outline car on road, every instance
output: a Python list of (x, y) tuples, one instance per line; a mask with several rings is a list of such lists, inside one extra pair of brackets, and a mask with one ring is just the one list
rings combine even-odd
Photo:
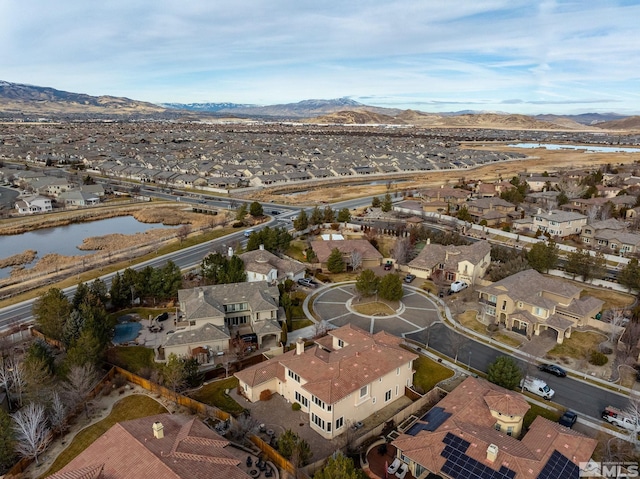
[(281, 212), (277, 210), (272, 210), (271, 213), (273, 215), (279, 215)]
[(450, 289), (450, 293), (456, 293), (461, 291), (467, 288), (468, 284), (467, 283), (463, 281), (458, 280), (451, 284)]
[(556, 365), (543, 363), (538, 366), (538, 369), (543, 372), (547, 372), (554, 375), (558, 377), (566, 377), (567, 375), (566, 371), (560, 367)]
[(563, 414), (558, 421), (559, 424), (568, 428), (570, 428), (574, 425), (577, 420), (577, 415), (574, 411), (567, 410)]
[(407, 274), (404, 279), (405, 282), (407, 283), (411, 283), (416, 277), (415, 275), (411, 274)]

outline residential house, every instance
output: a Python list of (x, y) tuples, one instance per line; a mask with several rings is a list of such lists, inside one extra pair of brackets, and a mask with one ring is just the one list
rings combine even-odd
[(570, 202), (562, 206), (563, 210), (579, 212), (585, 214), (592, 210), (600, 211), (602, 208), (609, 207), (614, 212), (619, 212), (624, 209), (634, 207), (637, 200), (636, 196), (628, 195), (624, 195), (620, 196), (616, 196), (611, 198), (601, 197), (587, 198), (589, 199), (577, 198), (571, 199)]
[(227, 351), (230, 346), (230, 340), (245, 334), (255, 334), (258, 347), (273, 347), (279, 343), (281, 328), (279, 322), (279, 289), (263, 280), (249, 283), (236, 283), (207, 286), (179, 290), (178, 297), (180, 312), (180, 319), (176, 324), (178, 329), (168, 336), (161, 349), (165, 360), (171, 353), (181, 356), (193, 356), (195, 351), (201, 354), (203, 350), (209, 351), (211, 357), (214, 353)]
[(528, 203), (534, 204), (543, 209), (553, 209), (557, 206), (558, 202), (558, 195), (560, 195), (560, 192), (554, 190), (548, 191), (529, 193), (525, 196), (525, 201)]
[(624, 222), (611, 218), (603, 221), (598, 221), (587, 225), (582, 228), (581, 240), (585, 244), (595, 249), (607, 248), (622, 254), (637, 253), (640, 249), (640, 234), (626, 232), (627, 226)]
[(48, 478), (53, 479), (120, 479), (152, 477), (167, 479), (251, 479), (241, 466), (247, 455), (246, 451), (234, 448), (229, 441), (215, 432), (195, 417), (187, 417), (176, 414), (162, 414), (116, 423), (61, 469)]
[(537, 213), (532, 216), (532, 221), (525, 226), (532, 231), (540, 231), (548, 234), (552, 236), (563, 237), (581, 233), (582, 229), (587, 223), (587, 216), (569, 211), (553, 210), (546, 212), (539, 208)]
[(489, 241), (479, 241), (465, 246), (431, 244), (429, 240), (415, 259), (408, 263), (408, 272), (420, 278), (427, 278), (440, 279), (449, 283), (458, 280), (464, 281), (472, 285), (476, 283), (477, 279), (483, 277), (490, 264), (491, 258), (491, 247)]
[(581, 296), (582, 290), (567, 281), (543, 276), (535, 270), (531, 269), (517, 273), (492, 284), (478, 288), (479, 300), (484, 306), (481, 313), (483, 321), (488, 320), (531, 338), (534, 335), (539, 335), (542, 331), (549, 330), (557, 332), (557, 343), (562, 343), (564, 338), (569, 338), (574, 327), (587, 326), (590, 318), (594, 318), (601, 312), (604, 301), (590, 296)]
[(353, 254), (360, 255), (360, 268), (373, 268), (381, 264), (383, 257), (381, 253), (373, 247), (369, 241), (364, 239), (356, 239), (352, 240), (316, 240), (311, 242), (311, 246), (316, 256), (321, 269), (326, 270), (328, 259), (335, 247), (340, 251), (347, 266), (353, 266)]
[(463, 189), (447, 187), (425, 189), (421, 192), (422, 200), (422, 207), (425, 212), (432, 212), (445, 214), (457, 211), (471, 196), (471, 192)]
[(62, 193), (58, 196), (58, 200), (64, 203), (65, 207), (84, 206), (94, 206), (99, 204), (100, 200), (98, 196), (92, 193), (87, 192), (79, 190), (70, 190)]
[(74, 185), (64, 178), (52, 177), (44, 177), (31, 182), (31, 186), (42, 195), (57, 197), (61, 194), (74, 188)]
[(523, 429), (523, 419), (530, 406), (523, 396), (479, 378), (468, 377), (420, 419), (402, 429), (400, 434), (391, 444), (396, 447), (397, 458), (406, 463), (413, 477), (431, 477), (430, 473), (453, 479), (484, 479), (488, 478), (505, 479), (578, 478), (580, 465), (589, 461), (597, 445), (597, 441), (540, 416), (535, 419), (522, 439), (517, 439)]
[(32, 196), (25, 196), (15, 201), (15, 207), (18, 211), (19, 214), (34, 214), (52, 211), (52, 201), (50, 198), (34, 195)]
[(530, 175), (522, 175), (520, 180), (526, 182), (530, 190), (530, 191), (539, 192), (546, 190), (549, 190), (556, 187), (559, 182), (559, 178), (557, 177), (546, 176), (529, 174)]
[(306, 266), (302, 263), (291, 259), (281, 258), (274, 254), (264, 249), (262, 244), (258, 250), (251, 251), (238, 255), (244, 263), (248, 282), (263, 281), (270, 283), (281, 283), (288, 279), (295, 281), (305, 276)]
[(486, 221), (487, 226), (494, 226), (508, 221), (511, 216), (513, 219), (521, 217), (516, 212), (516, 205), (497, 197), (495, 198), (482, 198), (466, 203), (467, 209), (475, 223)]
[(279, 394), (292, 403), (300, 404), (302, 412), (308, 414), (310, 427), (326, 439), (331, 439), (347, 431), (352, 422), (361, 421), (405, 395), (405, 388), (413, 385), (413, 361), (419, 356), (401, 347), (403, 340), (383, 331), (373, 334), (348, 324), (340, 328), (329, 331), (328, 335), (316, 340), (314, 345), (306, 349), (301, 338), (296, 344), (296, 349), (235, 373), (239, 381), (239, 388), (250, 402), (260, 401), (260, 394), (266, 390)]

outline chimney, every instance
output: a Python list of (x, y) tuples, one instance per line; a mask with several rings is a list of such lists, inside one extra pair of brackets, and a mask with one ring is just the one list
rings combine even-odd
[(487, 448), (487, 460), (493, 463), (497, 458), (497, 457), (499, 450), (498, 446), (494, 444), (490, 444)]
[(164, 436), (163, 430), (163, 426), (161, 422), (154, 422), (153, 426), (152, 427), (155, 439), (162, 439)]
[(264, 245), (262, 244), (259, 245), (259, 250), (264, 250)]
[(427, 238), (427, 240), (426, 244), (429, 245), (430, 243), (430, 238)]
[(304, 342), (302, 338), (298, 338), (296, 342), (296, 355), (302, 355), (304, 352)]

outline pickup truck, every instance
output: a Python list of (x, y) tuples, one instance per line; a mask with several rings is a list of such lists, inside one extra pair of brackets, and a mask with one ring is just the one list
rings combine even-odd
[(640, 426), (637, 421), (637, 420), (631, 417), (624, 412), (612, 406), (607, 406), (602, 413), (602, 419), (616, 426), (632, 431), (640, 432)]

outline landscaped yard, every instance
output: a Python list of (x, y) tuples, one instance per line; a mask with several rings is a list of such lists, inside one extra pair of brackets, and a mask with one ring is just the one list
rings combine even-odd
[(226, 393), (227, 389), (231, 390), (237, 388), (238, 384), (238, 380), (234, 377), (230, 377), (222, 380), (215, 381), (205, 385), (192, 395), (193, 399), (209, 405), (214, 406), (235, 416), (241, 414), (245, 409)]
[(477, 311), (473, 310), (468, 310), (463, 313), (457, 316), (458, 321), (463, 325), (468, 328), (481, 334), (487, 335), (487, 327), (476, 319)]
[(623, 308), (628, 307), (633, 304), (634, 298), (632, 295), (625, 293), (608, 289), (592, 287), (582, 284), (584, 283), (574, 282), (577, 286), (583, 289), (581, 296), (585, 296), (587, 295), (595, 297), (604, 301), (603, 310), (615, 308)]
[(304, 252), (307, 247), (307, 241), (296, 239), (297, 240), (292, 240), (286, 252), (287, 255), (295, 259), (304, 263), (307, 261)]
[(426, 392), (432, 389), (438, 383), (454, 375), (452, 370), (429, 358), (420, 355), (414, 362), (413, 366), (416, 372), (415, 373), (413, 381), (415, 386)]
[(117, 402), (114, 406), (109, 416), (93, 425), (88, 427), (77, 434), (71, 443), (58, 457), (46, 473), (40, 477), (44, 478), (58, 471), (83, 451), (111, 427), (118, 422), (150, 416), (158, 414), (167, 413), (167, 410), (159, 403), (149, 396), (143, 395), (131, 395)]
[(547, 354), (548, 357), (555, 358), (569, 357), (576, 359), (582, 359), (586, 358), (588, 353), (593, 350), (597, 350), (598, 345), (607, 339), (603, 334), (592, 332), (573, 332), (570, 338), (565, 338), (562, 344), (558, 344), (551, 349)]
[(516, 348), (520, 346), (524, 340), (524, 336), (521, 341), (513, 337), (509, 336), (505, 334), (499, 333), (492, 336), (493, 339), (502, 343)]
[(304, 318), (306, 319), (292, 319), (292, 331), (298, 330), (299, 329), (316, 324), (312, 321), (308, 319)]
[(112, 363), (136, 374), (139, 374), (142, 369), (155, 367), (154, 358), (154, 353), (153, 349), (148, 348), (141, 346), (116, 346), (118, 347), (111, 348), (108, 353), (108, 358)]
[(127, 315), (131, 315), (135, 314), (139, 316), (141, 320), (148, 320), (149, 316), (153, 318), (164, 312), (175, 312), (175, 308), (168, 309), (166, 308), (131, 308), (113, 313), (108, 316), (109, 319), (117, 319), (122, 316)]
[(542, 416), (552, 421), (553, 422), (557, 422), (561, 415), (562, 414), (554, 410), (549, 410), (535, 404), (530, 403), (531, 407), (525, 415), (523, 422), (524, 427), (527, 428), (530, 426), (537, 416)]
[(372, 316), (387, 316), (395, 314), (395, 310), (389, 305), (383, 302), (377, 301), (372, 301), (364, 303), (352, 303), (352, 308), (356, 311), (361, 314)]

